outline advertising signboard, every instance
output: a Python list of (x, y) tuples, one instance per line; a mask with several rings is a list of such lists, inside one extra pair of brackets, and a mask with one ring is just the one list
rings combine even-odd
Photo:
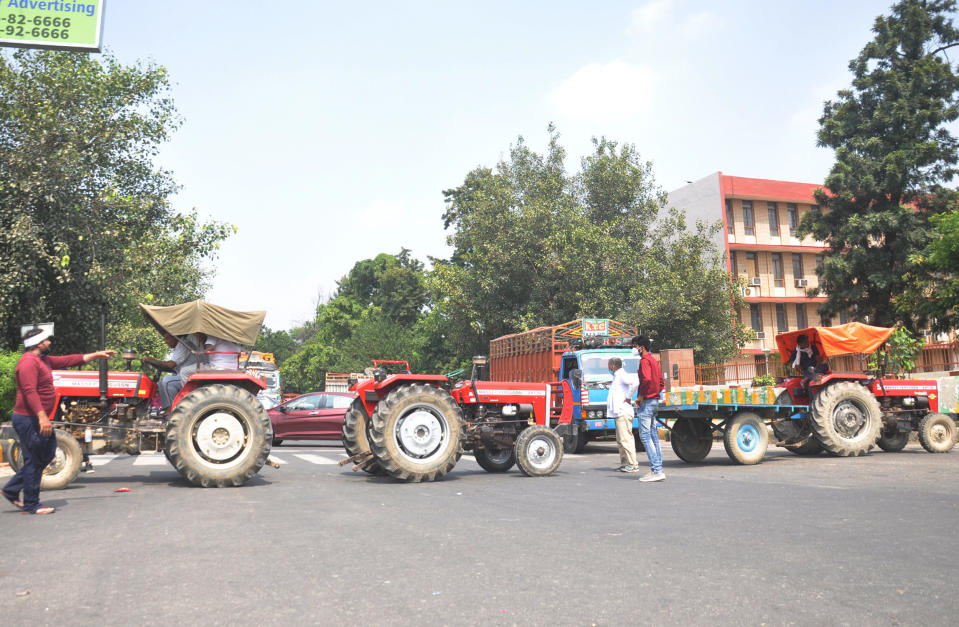
[(93, 52), (100, 52), (103, 26), (104, 0), (0, 0), (0, 46), (7, 46)]

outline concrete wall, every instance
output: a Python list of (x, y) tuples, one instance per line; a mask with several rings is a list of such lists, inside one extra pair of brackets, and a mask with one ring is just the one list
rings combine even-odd
[[(693, 226), (698, 219), (706, 223), (714, 223), (722, 218), (723, 203), (720, 190), (719, 171), (668, 193), (667, 207), (686, 210), (689, 225)], [(713, 241), (719, 250), (725, 253), (725, 232), (721, 229), (716, 235)]]

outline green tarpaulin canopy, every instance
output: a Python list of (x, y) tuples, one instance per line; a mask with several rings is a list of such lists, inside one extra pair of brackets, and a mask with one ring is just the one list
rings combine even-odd
[(159, 329), (177, 336), (199, 333), (232, 341), (238, 344), (252, 346), (255, 342), (266, 314), (264, 311), (238, 312), (197, 299), (193, 302), (170, 306), (151, 306), (143, 304), (139, 305), (146, 318)]

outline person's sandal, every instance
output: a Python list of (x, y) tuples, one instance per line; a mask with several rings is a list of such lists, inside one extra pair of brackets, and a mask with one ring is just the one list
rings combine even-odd
[(52, 514), (56, 511), (54, 507), (46, 506), (42, 506), (33, 511), (23, 511), (24, 514), (43, 515)]
[(7, 493), (3, 492), (3, 496), (16, 508), (22, 510), (23, 508), (23, 503), (15, 497), (10, 497)]

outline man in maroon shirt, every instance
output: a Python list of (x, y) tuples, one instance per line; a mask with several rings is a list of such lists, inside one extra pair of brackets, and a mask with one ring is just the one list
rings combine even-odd
[(639, 387), (635, 403), (638, 407), (637, 415), (640, 435), (650, 463), (651, 471), (638, 480), (644, 482), (655, 482), (664, 480), (666, 476), (663, 471), (661, 449), (654, 417), (659, 406), (660, 393), (664, 388), (664, 381), (660, 365), (650, 352), (651, 343), (648, 337), (640, 335), (634, 337), (631, 342), (634, 353), (641, 357), (638, 369)]
[[(55, 409), (55, 392), (51, 369), (67, 368), (98, 359), (106, 359), (115, 355), (117, 351), (107, 350), (93, 353), (58, 356), (48, 355), (53, 338), (47, 330), (33, 329), (24, 336), (25, 352), (17, 364), (16, 371), (17, 394), (12, 419), (13, 425), (19, 437), (23, 466), (3, 488), (3, 496), (15, 506), (30, 514), (52, 514), (56, 510), (52, 507), (42, 506), (39, 502), (39, 490), (43, 470), (55, 457), (57, 446), (49, 416)], [(18, 500), (22, 489), (23, 501)]]

